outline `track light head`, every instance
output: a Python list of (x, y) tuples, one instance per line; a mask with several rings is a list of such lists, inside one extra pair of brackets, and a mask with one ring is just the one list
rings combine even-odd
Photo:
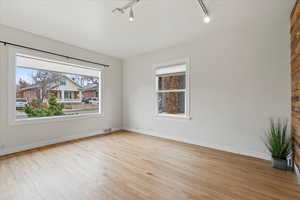
[(130, 22), (134, 21), (134, 14), (132, 6), (130, 9), (129, 16), (129, 20)]
[(211, 19), (208, 15), (205, 15), (203, 19), (204, 23), (206, 23), (206, 24), (210, 23)]
[(116, 8), (112, 11), (113, 13), (118, 12), (123, 14), (129, 9), (130, 9), (129, 14), (129, 20), (130, 22), (134, 21), (134, 15), (133, 8), (136, 4), (140, 2), (140, 0), (129, 0), (129, 2), (122, 7), (118, 8)]
[(211, 20), (209, 16), (209, 13), (206, 6), (203, 1), (204, 0), (198, 0), (199, 3), (201, 7), (204, 14), (204, 18), (203, 19), (204, 23), (208, 24), (208, 22), (209, 24)]

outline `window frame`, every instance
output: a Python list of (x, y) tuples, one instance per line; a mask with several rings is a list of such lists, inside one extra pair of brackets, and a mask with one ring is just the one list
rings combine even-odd
[[(103, 103), (104, 95), (104, 67), (100, 67), (96, 65), (84, 62), (52, 55), (45, 53), (16, 47), (8, 46), (6, 48), (7, 52), (7, 56), (8, 62), (7, 61), (8, 85), (7, 101), (8, 105), (8, 124), (11, 125), (36, 124), (53, 122), (60, 121), (79, 119), (92, 118), (104, 118), (104, 107), (103, 109), (104, 101)], [(75, 67), (79, 67), (97, 71), (100, 73), (99, 77), (100, 81), (99, 94), (100, 98), (99, 99), (99, 113), (91, 113), (74, 115), (62, 116), (56, 116), (36, 118), (16, 119), (16, 59), (16, 55), (25, 55), (29, 57), (38, 58), (42, 59), (46, 61), (53, 62), (70, 65)]]
[[(154, 116), (157, 118), (181, 119), (185, 119), (189, 120), (191, 119), (190, 112), (190, 62), (191, 64), (190, 59), (188, 56), (187, 58), (175, 60), (163, 63), (158, 64), (154, 66), (154, 70), (155, 88), (155, 97), (154, 102), (155, 104), (154, 109), (155, 107), (155, 112)], [(157, 69), (165, 68), (178, 65), (182, 65), (182, 64), (186, 65), (185, 78), (186, 78), (185, 83), (186, 88), (185, 89), (167, 90), (159, 90), (159, 78), (156, 74)], [(161, 93), (166, 93), (168, 92), (185, 92), (185, 111), (184, 115), (172, 114), (159, 113), (158, 99), (158, 95)]]

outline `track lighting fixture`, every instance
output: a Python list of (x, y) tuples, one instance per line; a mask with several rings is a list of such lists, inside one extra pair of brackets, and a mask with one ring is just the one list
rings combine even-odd
[(134, 21), (134, 15), (133, 6), (134, 6), (139, 2), (141, 1), (139, 0), (130, 0), (130, 2), (125, 5), (124, 6), (120, 8), (116, 8), (112, 11), (113, 13), (118, 11), (119, 12), (123, 14), (124, 14), (127, 9), (130, 9), (129, 14), (129, 21), (132, 21), (130, 22)]
[(206, 6), (203, 1), (204, 0), (198, 0), (199, 3), (201, 7), (203, 12), (204, 12), (204, 18), (203, 19), (204, 23), (210, 23), (211, 19), (210, 18), (209, 13)]
[[(127, 9), (129, 9), (129, 21), (134, 21), (134, 13), (133, 8), (136, 4), (140, 2), (142, 0), (129, 0), (129, 2), (125, 5), (124, 6), (119, 8), (116, 8), (111, 12), (116, 13), (114, 12), (119, 12), (123, 14), (124, 14)], [(209, 13), (206, 6), (203, 1), (204, 0), (197, 0), (201, 7), (204, 14), (204, 18), (203, 19), (204, 23), (210, 23), (211, 19), (209, 15)]]

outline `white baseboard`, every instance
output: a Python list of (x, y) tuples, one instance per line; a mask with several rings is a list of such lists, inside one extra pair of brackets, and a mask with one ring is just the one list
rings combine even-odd
[[(239, 149), (232, 147), (224, 145), (214, 144), (200, 143), (196, 143), (192, 141), (185, 139), (180, 139), (169, 137), (164, 137), (153, 131), (141, 129), (123, 128), (124, 129), (118, 128), (112, 128), (112, 132), (121, 130), (125, 130), (153, 136), (169, 139), (187, 143), (201, 146), (205, 147), (224, 151), (254, 157), (263, 159), (267, 160), (271, 160), (269, 155), (258, 152), (250, 151), (243, 151)], [(42, 141), (38, 143), (9, 148), (0, 151), (0, 156), (32, 149), (58, 143), (70, 141), (72, 140), (84, 138), (98, 135), (105, 134), (104, 130), (98, 130), (100, 131), (95, 131), (91, 133), (85, 134), (81, 134), (73, 135), (65, 137), (57, 138), (45, 141)]]
[[(37, 148), (45, 146), (59, 143), (64, 142), (70, 141), (74, 140), (98, 135), (105, 134), (105, 131), (103, 130), (98, 130), (100, 131), (95, 131), (91, 133), (89, 133), (73, 135), (65, 137), (56, 138), (45, 141), (43, 141), (33, 144), (26, 145), (10, 148), (5, 149), (2, 151), (0, 151), (0, 156), (6, 155), (14, 153), (20, 152)], [(112, 128), (112, 132), (123, 130), (120, 128)]]
[(213, 149), (221, 150), (222, 151), (234, 153), (247, 156), (258, 158), (266, 160), (271, 160), (271, 159), (270, 155), (259, 152), (251, 151), (247, 151), (239, 149), (235, 147), (228, 146), (219, 144), (209, 144), (204, 142), (202, 143), (196, 143), (193, 141), (186, 139), (185, 139), (179, 138), (181, 139), (170, 137), (162, 136), (154, 131), (141, 129), (128, 128), (124, 128), (124, 130), (130, 131), (147, 135), (149, 135), (164, 138), (178, 141), (186, 143), (191, 144), (197, 145)]

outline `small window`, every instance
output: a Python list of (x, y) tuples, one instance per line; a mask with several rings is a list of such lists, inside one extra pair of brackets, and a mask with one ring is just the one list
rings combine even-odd
[(156, 102), (157, 112), (156, 110), (158, 116), (165, 116), (184, 117), (188, 117), (189, 115), (188, 101), (189, 97), (188, 82), (188, 75), (187, 70), (188, 62), (178, 63), (170, 65), (162, 66), (158, 67), (155, 71), (156, 77)]
[(21, 120), (35, 118), (62, 116), (71, 116), (93, 114), (101, 114), (101, 106), (99, 96), (101, 97), (101, 71), (87, 67), (74, 65), (72, 64), (49, 60), (44, 59), (21, 54), (17, 54), (15, 61), (15, 82), (16, 86), (15, 97), (15, 120)]

